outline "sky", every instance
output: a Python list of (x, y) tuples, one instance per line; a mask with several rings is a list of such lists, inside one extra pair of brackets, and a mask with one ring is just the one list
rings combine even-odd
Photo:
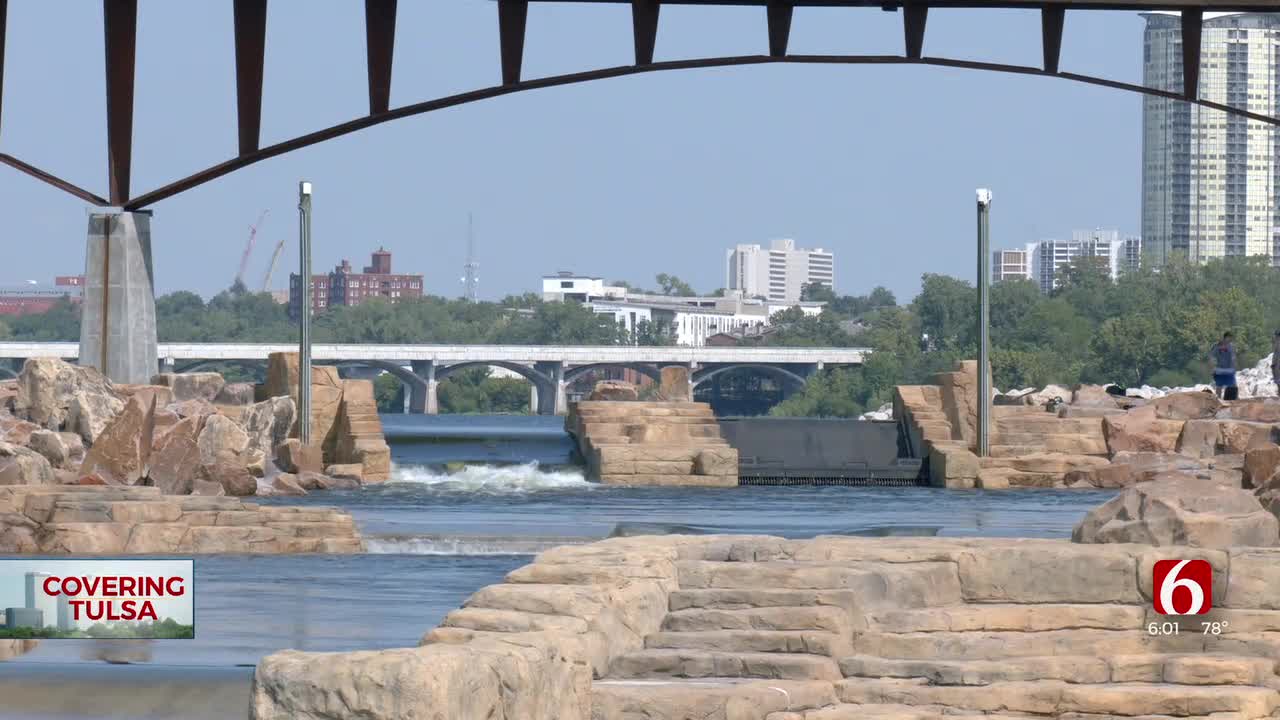
[[(857, 295), (884, 284), (905, 301), (918, 293), (921, 273), (944, 273), (971, 280), (976, 276), (974, 189), (992, 188), (992, 247), (1008, 247), (1098, 226), (1137, 234), (1140, 226), (1141, 95), (1057, 79), (933, 67), (770, 65), (645, 74), (514, 94), (388, 123), (255, 165), (153, 206), (152, 237), (157, 294), (188, 288), (208, 297), (232, 284), (252, 223), (266, 210), (245, 282), (258, 290), (276, 243), (286, 241), (271, 287), (283, 288), (297, 263), (297, 182), (305, 178), (314, 184), (313, 268), (322, 273), (346, 258), (359, 268), (380, 245), (394, 253), (394, 270), (423, 273), (429, 294), (460, 296), (469, 212), (474, 217), (481, 298), (540, 290), (540, 276), (565, 270), (652, 286), (656, 273), (676, 274), (702, 292), (724, 286), (726, 248), (784, 237), (835, 252), (837, 292)], [(231, 5), (225, 0), (139, 0), (132, 188), (135, 196), (237, 154)], [(102, 5), (88, 0), (10, 0), (0, 150), (103, 195), (107, 195)], [(269, 4), (262, 127), (263, 146), (367, 113), (363, 4), (354, 0), (274, 0)], [(391, 100), (393, 107), (499, 83), (497, 4), (486, 0), (420, 0), (400, 3)], [(7, 218), (0, 286), (82, 272), (89, 204), (0, 165), (0, 205)], [(631, 63), (633, 52), (629, 5), (535, 4), (529, 10), (524, 66), (525, 78)], [(1042, 61), (1037, 10), (933, 10), (928, 17), (925, 54), (1036, 65)], [(664, 6), (655, 60), (767, 52), (764, 8)], [(1061, 69), (1141, 83), (1143, 19), (1135, 12), (1071, 11), (1066, 20)], [(798, 8), (793, 19), (790, 52), (901, 54), (901, 14), (870, 9)]]

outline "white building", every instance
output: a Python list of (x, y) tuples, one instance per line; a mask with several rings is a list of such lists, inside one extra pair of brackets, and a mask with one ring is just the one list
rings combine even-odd
[(44, 593), (40, 586), (50, 575), (46, 573), (34, 572), (26, 572), (25, 577), (25, 608), (40, 610), (43, 615), (42, 621), (45, 627), (53, 626), (60, 630), (69, 630), (74, 628), (75, 624), (71, 617), (69, 599), (62, 593), (53, 598)]
[(634, 335), (643, 322), (673, 335), (678, 346), (705, 346), (706, 338), (716, 334), (766, 326), (773, 315), (783, 310), (798, 307), (806, 315), (821, 314), (825, 302), (777, 301), (731, 294), (724, 296), (671, 296), (631, 292), (627, 288), (607, 285), (599, 278), (564, 271), (543, 277), (543, 298), (547, 301), (572, 301), (584, 304), (599, 314), (611, 315), (626, 331)]
[(761, 297), (776, 301), (796, 302), (800, 300), (803, 285), (821, 283), (834, 290), (834, 261), (832, 253), (821, 248), (811, 249), (797, 248), (793, 239), (772, 240), (768, 250), (757, 244), (740, 244), (726, 252), (726, 288), (749, 297)]
[(1142, 240), (1135, 236), (1121, 236), (1118, 230), (1075, 230), (1071, 240), (1059, 240), (1051, 239), (1027, 244), (1021, 249), (992, 251), (992, 280), (998, 282), (1003, 280), (1026, 279), (1036, 282), (1042, 292), (1048, 293), (1061, 284), (1061, 274), (1068, 265), (1083, 257), (1101, 257), (1113, 280), (1140, 267)]
[[(1143, 96), (1143, 237), (1147, 256), (1158, 267), (1177, 254), (1196, 262), (1227, 256), (1263, 255), (1280, 265), (1280, 128), (1167, 97)], [(1199, 74), (1199, 98), (1273, 116), (1280, 105), (1280, 14), (1244, 13), (1204, 13)], [(1184, 88), (1180, 14), (1171, 12), (1145, 13), (1147, 23), (1144, 40), (1144, 86), (1182, 93)]]

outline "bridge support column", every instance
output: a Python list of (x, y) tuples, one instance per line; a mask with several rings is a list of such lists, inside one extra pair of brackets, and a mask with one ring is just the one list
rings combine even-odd
[(544, 387), (538, 388), (538, 414), (549, 415), (564, 415), (568, 413), (567, 390), (567, 384), (565, 380), (565, 363), (561, 361), (547, 361), (535, 363), (535, 369), (549, 379), (549, 383)]
[(529, 410), (530, 414), (536, 415), (539, 414), (539, 403), (538, 386), (534, 383), (530, 383), (530, 401)]
[(95, 367), (114, 382), (130, 384), (148, 384), (155, 373), (158, 359), (149, 212), (92, 213), (89, 218), (85, 258), (85, 285), (83, 291), (79, 361), (81, 365)]
[(410, 389), (409, 413), (438, 415), (438, 385), (435, 362), (430, 360), (420, 361), (411, 361), (412, 373), (424, 382), (415, 384)]

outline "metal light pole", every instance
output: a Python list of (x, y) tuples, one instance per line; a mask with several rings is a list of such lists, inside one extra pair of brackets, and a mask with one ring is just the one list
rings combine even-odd
[(976, 453), (979, 457), (989, 456), (989, 439), (991, 404), (989, 353), (989, 293), (990, 281), (989, 216), (992, 193), (987, 189), (977, 189), (978, 268), (978, 319), (979, 339), (977, 365), (978, 378), (977, 396), (978, 394)]
[(300, 280), (302, 284), (302, 305), (300, 314), (298, 411), (299, 423), (299, 439), (302, 445), (309, 445), (311, 441), (311, 347), (310, 326), (313, 304), (311, 274), (311, 182), (301, 181), (299, 185), (299, 205)]

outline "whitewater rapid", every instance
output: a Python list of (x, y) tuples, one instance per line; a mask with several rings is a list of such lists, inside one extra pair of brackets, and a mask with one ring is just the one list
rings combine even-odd
[(561, 490), (582, 490), (598, 487), (595, 483), (588, 482), (580, 471), (572, 469), (546, 470), (535, 462), (515, 465), (468, 465), (456, 472), (436, 471), (424, 466), (393, 466), (390, 483), (411, 483), (424, 486), (433, 491), (439, 492), (503, 494)]

